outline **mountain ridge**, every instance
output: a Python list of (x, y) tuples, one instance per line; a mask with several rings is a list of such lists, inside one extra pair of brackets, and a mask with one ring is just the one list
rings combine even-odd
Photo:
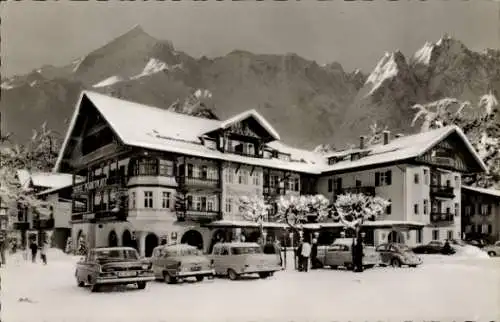
[(135, 26), (130, 30), (84, 56), (62, 67), (44, 66), (25, 75), (15, 76), (2, 80), (2, 98), (0, 106), (6, 113), (3, 122), (8, 131), (13, 132), (20, 143), (30, 138), (32, 129), (38, 127), (46, 118), (49, 127), (63, 134), (67, 126), (64, 121), (70, 117), (79, 92), (86, 89), (166, 109), (177, 100), (185, 98), (199, 88), (207, 89), (212, 93), (211, 104), (216, 115), (225, 118), (247, 109), (255, 108), (275, 126), (287, 144), (304, 148), (312, 148), (320, 144), (332, 144), (341, 148), (349, 140), (356, 142), (356, 137), (366, 132), (370, 125), (376, 121), (396, 132), (409, 133), (417, 130), (409, 125), (414, 112), (409, 108), (414, 104), (448, 96), (474, 101), (489, 90), (498, 95), (500, 91), (500, 50), (487, 50), (483, 53), (473, 52), (458, 40), (445, 36), (436, 43), (427, 43), (411, 57), (406, 57), (399, 51), (385, 54), (368, 76), (359, 71), (346, 72), (340, 63), (334, 62), (322, 66), (295, 54), (256, 54), (242, 50), (235, 50), (224, 56), (213, 58), (202, 57), (198, 59), (176, 49), (171, 42), (154, 38), (145, 32), (141, 26)]

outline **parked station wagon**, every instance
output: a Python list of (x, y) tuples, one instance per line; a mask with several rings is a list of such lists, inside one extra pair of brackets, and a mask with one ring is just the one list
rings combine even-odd
[(79, 287), (83, 287), (87, 284), (91, 286), (91, 291), (96, 293), (102, 285), (116, 285), (137, 284), (139, 289), (144, 289), (148, 281), (154, 280), (154, 276), (149, 263), (140, 259), (138, 253), (134, 248), (126, 247), (109, 247), (105, 248), (95, 248), (90, 250), (86, 257), (82, 258), (76, 265), (75, 277)]
[[(337, 238), (332, 245), (318, 247), (318, 252), (317, 259), (325, 266), (329, 266), (332, 268), (337, 268), (341, 265), (349, 270), (353, 268), (352, 247), (352, 238)], [(374, 247), (370, 246), (364, 246), (363, 249), (364, 256), (363, 257), (363, 268), (371, 268), (379, 264), (380, 264), (380, 255), (376, 252)]]
[(175, 245), (165, 245), (159, 246), (154, 249), (150, 260), (152, 264), (152, 268), (156, 279), (160, 279), (170, 284), (176, 283), (177, 281), (188, 278), (193, 277), (200, 282), (206, 277), (213, 277), (214, 275), (213, 263), (199, 250), (195, 247), (187, 244), (179, 244)]
[(260, 245), (256, 243), (221, 243), (214, 245), (212, 253), (210, 257), (214, 262), (215, 274), (221, 276), (228, 276), (231, 280), (235, 280), (244, 275), (258, 273), (261, 278), (266, 278), (281, 270), (279, 260), (275, 254), (264, 254)]
[(407, 265), (411, 267), (415, 267), (421, 264), (422, 260), (407, 246), (403, 244), (395, 243), (384, 243), (377, 246), (376, 251), (380, 253), (381, 260), (383, 265), (390, 265), (394, 267), (400, 267), (403, 265)]

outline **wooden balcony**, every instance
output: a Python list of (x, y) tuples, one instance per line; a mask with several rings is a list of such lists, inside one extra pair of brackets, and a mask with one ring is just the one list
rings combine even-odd
[(195, 222), (210, 222), (216, 220), (222, 219), (222, 214), (217, 210), (202, 210), (188, 209), (185, 211), (177, 211), (177, 215), (178, 221), (184, 221), (187, 219), (191, 220)]
[(342, 188), (337, 194), (336, 192), (337, 195), (348, 194), (363, 194), (369, 196), (375, 196), (375, 187), (371, 186), (362, 186), (358, 187), (354, 187)]
[(432, 223), (449, 223), (454, 222), (454, 214), (452, 213), (447, 213), (431, 212), (430, 217), (431, 224)]
[(285, 188), (277, 187), (264, 186), (263, 189), (263, 194), (269, 196), (276, 196), (285, 195), (286, 191)]
[(94, 223), (104, 221), (123, 221), (127, 219), (128, 215), (128, 209), (120, 209), (119, 211), (115, 212), (111, 210), (98, 210), (93, 212), (77, 213), (72, 214), (71, 219), (72, 222), (92, 222)]
[(454, 192), (454, 188), (449, 186), (435, 185), (431, 185), (430, 188), (430, 192), (431, 196), (444, 198), (453, 199), (455, 196)]
[(177, 178), (177, 182), (180, 186), (184, 187), (203, 188), (219, 188), (221, 182), (219, 178), (198, 177), (178, 176)]

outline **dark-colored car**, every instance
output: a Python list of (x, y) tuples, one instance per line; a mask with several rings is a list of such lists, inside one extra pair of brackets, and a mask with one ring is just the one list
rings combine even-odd
[(450, 255), (455, 253), (456, 251), (451, 246), (447, 249), (445, 246), (445, 242), (441, 241), (432, 241), (425, 245), (420, 245), (416, 247), (413, 248), (413, 252), (416, 254), (439, 254)]
[(134, 248), (126, 247), (109, 247), (105, 248), (95, 248), (90, 250), (87, 255), (78, 262), (76, 267), (75, 276), (78, 286), (83, 288), (86, 284), (90, 285), (92, 292), (97, 292), (102, 285), (117, 285), (136, 284), (139, 289), (144, 289), (148, 281), (154, 280), (154, 276), (150, 263), (141, 260), (137, 252)]
[(410, 267), (415, 267), (421, 264), (422, 260), (406, 245), (397, 243), (386, 243), (380, 245), (376, 247), (376, 251), (380, 254), (381, 262), (381, 266), (390, 265), (394, 267), (400, 267), (403, 265), (407, 265)]

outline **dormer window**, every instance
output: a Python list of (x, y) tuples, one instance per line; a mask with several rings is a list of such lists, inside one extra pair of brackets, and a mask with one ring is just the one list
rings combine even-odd
[(351, 153), (350, 159), (351, 161), (355, 161), (360, 159), (360, 154), (358, 153), (353, 153), (352, 155)]
[(332, 157), (328, 158), (328, 163), (329, 165), (333, 165), (337, 163), (337, 158), (335, 157)]
[(208, 148), (211, 149), (216, 149), (216, 141), (212, 140), (213, 139), (204, 138), (203, 141), (203, 145)]
[(289, 154), (282, 153), (278, 153), (278, 159), (286, 161), (290, 161), (291, 157), (291, 155)]
[(268, 150), (264, 150), (263, 155), (264, 159), (265, 158), (271, 159), (272, 157), (272, 152)]

